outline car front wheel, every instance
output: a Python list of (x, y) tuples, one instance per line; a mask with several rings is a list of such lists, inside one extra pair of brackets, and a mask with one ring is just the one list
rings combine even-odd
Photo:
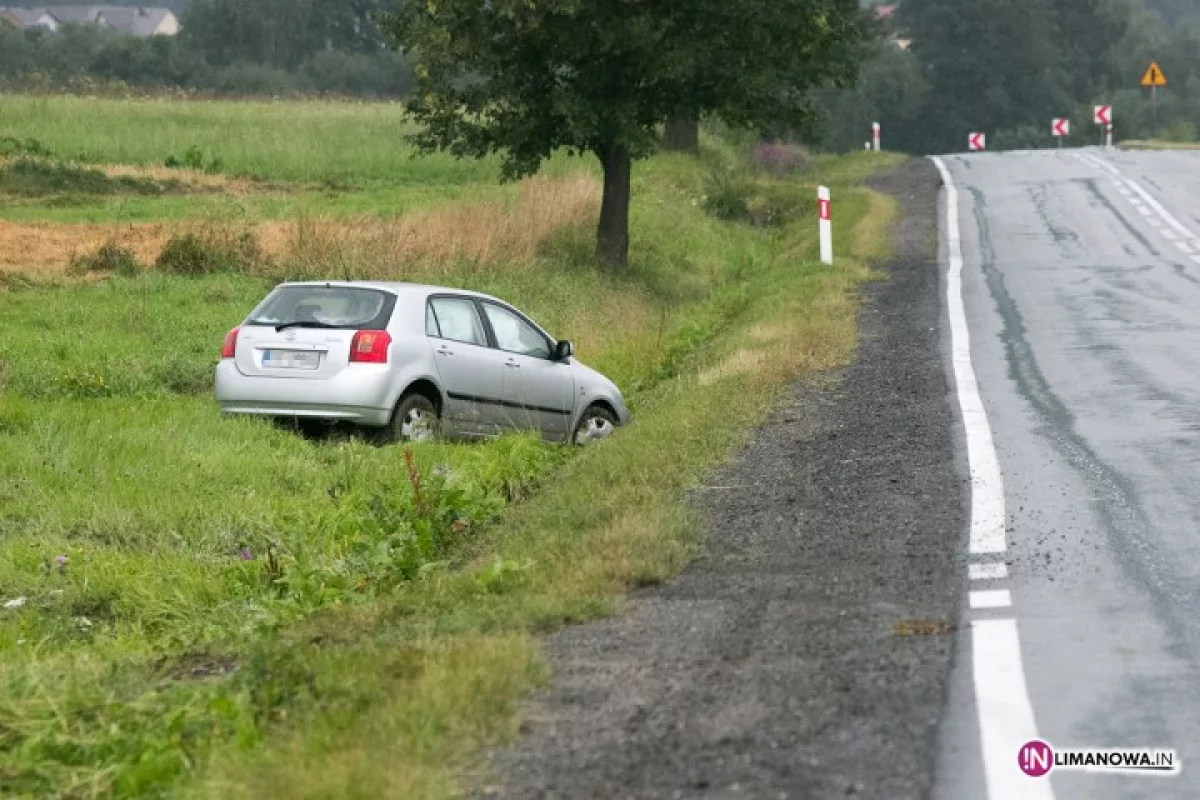
[(609, 437), (615, 430), (617, 426), (617, 420), (614, 414), (603, 406), (593, 405), (587, 408), (581, 418), (572, 437), (572, 444), (583, 446)]

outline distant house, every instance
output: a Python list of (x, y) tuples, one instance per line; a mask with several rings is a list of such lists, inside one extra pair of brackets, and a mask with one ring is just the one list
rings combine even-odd
[(180, 24), (176, 15), (168, 9), (110, 5), (82, 6), (48, 6), (34, 9), (0, 8), (0, 13), (9, 15), (17, 20), (16, 27), (23, 29), (42, 28), (55, 32), (64, 24), (92, 25), (139, 37), (178, 35)]
[[(891, 21), (898, 6), (894, 4), (875, 5), (874, 10), (876, 18), (882, 20)], [(896, 47), (901, 50), (907, 50), (911, 44), (911, 40), (906, 38), (902, 38), (894, 34), (889, 37), (889, 41)]]
[(0, 8), (0, 18), (20, 30), (43, 29), (53, 32), (58, 29), (60, 22), (44, 8), (38, 9), (12, 8)]

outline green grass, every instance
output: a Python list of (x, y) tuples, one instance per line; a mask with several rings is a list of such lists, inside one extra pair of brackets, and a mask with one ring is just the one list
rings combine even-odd
[(116, 99), (91, 97), (0, 95), (0, 137), (37, 140), (58, 158), (92, 163), (161, 166), (172, 156), (181, 159), (190, 148), (198, 148), (207, 164), (218, 160), (220, 172), (266, 180), (358, 186), (375, 183), (446, 186), (495, 181), (498, 176), (498, 161), (459, 160), (445, 154), (416, 159), (404, 138), (412, 129), (400, 104), (311, 101), (183, 101), (175, 99)]
[[(627, 274), (613, 276), (590, 261), (590, 227), (564, 232), (532, 264), (448, 265), (441, 280), (501, 295), (580, 346), (580, 358), (614, 377), (629, 395), (636, 423), (602, 446), (579, 454), (517, 435), (486, 445), (437, 444), (380, 448), (354, 438), (310, 441), (263, 421), (220, 418), (210, 397), (210, 380), (219, 341), (269, 285), (261, 278), (236, 273), (196, 278), (153, 274), (0, 291), (0, 601), (26, 598), (0, 617), (0, 794), (78, 797), (438, 797), (452, 792), (479, 747), (514, 733), (516, 703), (543, 677), (534, 635), (616, 610), (624, 587), (664, 580), (685, 564), (697, 541), (681, 492), (720, 459), (795, 374), (844, 363), (854, 344), (855, 285), (869, 275), (862, 260), (879, 253), (889, 208), (853, 182), (892, 159), (862, 154), (814, 167), (791, 183), (762, 182), (754, 190), (795, 195), (798, 218), (769, 231), (713, 220), (701, 207), (707, 172), (686, 157), (659, 157), (635, 170), (633, 261)], [(225, 165), (269, 163), (276, 178), (298, 179), (304, 137), (333, 125), (384, 125), (396, 109), (294, 104), (280, 117), (272, 104), (185, 105), (171, 115), (164, 104), (143, 101), (127, 113), (144, 123), (162, 113), (176, 130), (236, 130), (254, 147), (220, 155)], [(88, 134), (55, 127), (66, 109), (95, 110), (127, 133), (135, 126), (89, 100), (22, 100), (20, 137), (38, 136), (57, 152), (85, 146), (92, 160), (133, 161), (161, 145), (150, 127), (123, 140), (98, 124)], [(848, 248), (833, 270), (815, 264), (813, 184), (832, 184)], [(325, 153), (313, 138), (306, 147), (367, 182), (388, 162), (381, 152)], [(420, 179), (462, 184), (478, 166), (455, 164)]]
[(147, 195), (130, 193), (103, 195), (62, 192), (48, 198), (9, 196), (0, 209), (0, 218), (14, 222), (97, 223), (101, 224), (196, 220), (235, 221), (283, 220), (301, 217), (392, 217), (415, 211), (431, 210), (454, 202), (507, 197), (515, 190), (512, 185), (485, 184), (437, 185), (392, 185), (378, 184), (359, 189), (337, 190), (308, 187), (277, 188), (246, 194), (220, 194), (212, 193)]
[(1122, 149), (1139, 150), (1176, 150), (1183, 151), (1200, 149), (1200, 143), (1190, 142), (1176, 142), (1161, 140), (1129, 140), (1118, 143), (1118, 147)]
[[(0, 94), (0, 140), (36, 146), (43, 174), (32, 181), (0, 163), (0, 218), (16, 222), (113, 223), (206, 219), (284, 219), (306, 216), (397, 215), (464, 199), (507, 195), (513, 187), (498, 185), (498, 160), (458, 160), (444, 154), (418, 156), (404, 138), (412, 130), (400, 105), (307, 101), (194, 101), (10, 95)], [(180, 160), (193, 148), (209, 172), (258, 181), (258, 188), (231, 195), (203, 191), (182, 195), (169, 183), (126, 178), (108, 180), (79, 164), (161, 167), (172, 157)], [(581, 167), (595, 170), (594, 160), (555, 156), (544, 167), (552, 175)]]

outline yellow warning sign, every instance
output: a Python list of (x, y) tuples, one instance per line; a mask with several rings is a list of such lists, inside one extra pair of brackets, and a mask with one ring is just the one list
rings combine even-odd
[(1152, 62), (1140, 82), (1143, 87), (1152, 87), (1165, 86), (1167, 81), (1162, 71), (1156, 63)]

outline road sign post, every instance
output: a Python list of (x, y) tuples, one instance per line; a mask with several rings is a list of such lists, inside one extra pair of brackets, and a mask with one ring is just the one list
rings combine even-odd
[(828, 266), (833, 264), (833, 248), (831, 224), (831, 204), (829, 187), (818, 186), (819, 237), (820, 247), (820, 261)]
[(1052, 122), (1052, 135), (1058, 139), (1058, 144), (1061, 149), (1063, 141), (1069, 134), (1070, 120), (1065, 118), (1055, 118)]
[(875, 152), (880, 151), (880, 135), (881, 127), (879, 122), (873, 122), (872, 127), (872, 136), (873, 148)]
[(1112, 143), (1111, 139), (1112, 133), (1112, 105), (1098, 105), (1094, 107), (1094, 122), (1102, 127), (1106, 147), (1111, 147)]
[(984, 133), (980, 132), (977, 132), (968, 134), (968, 146), (970, 151), (983, 151), (986, 147), (986, 138)]
[(1167, 79), (1161, 69), (1156, 62), (1152, 62), (1140, 81), (1141, 86), (1150, 88), (1152, 101), (1152, 116), (1154, 128), (1157, 134), (1157, 88), (1167, 86)]

